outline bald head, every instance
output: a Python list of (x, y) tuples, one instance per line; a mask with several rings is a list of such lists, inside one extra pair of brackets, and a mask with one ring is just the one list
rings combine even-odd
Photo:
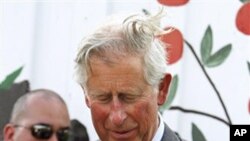
[[(56, 93), (50, 90), (44, 89), (37, 89), (39, 90), (32, 91), (20, 97), (15, 104), (12, 113), (10, 121), (11, 123), (6, 124), (4, 128), (4, 141), (39, 141), (42, 139), (36, 135), (32, 134), (34, 128), (33, 127), (37, 125), (45, 125), (54, 132), (56, 132), (64, 130), (65, 136), (64, 137), (68, 136), (67, 132), (70, 126), (70, 119), (66, 104), (62, 98)], [(57, 136), (50, 134), (49, 140), (55, 140)]]
[(28, 114), (30, 108), (37, 105), (39, 101), (46, 101), (46, 103), (51, 103), (49, 102), (57, 103), (63, 106), (67, 111), (66, 105), (64, 101), (56, 92), (46, 89), (39, 89), (32, 91), (22, 96), (18, 99), (14, 105), (11, 116), (10, 121), (10, 122), (15, 123), (19, 122), (22, 119)]

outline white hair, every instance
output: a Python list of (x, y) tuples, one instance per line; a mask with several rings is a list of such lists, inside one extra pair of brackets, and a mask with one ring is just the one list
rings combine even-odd
[(142, 61), (144, 66), (144, 77), (148, 84), (153, 85), (158, 85), (160, 81), (165, 75), (167, 72), (167, 57), (165, 48), (166, 46), (156, 37), (167, 32), (163, 30), (159, 27), (160, 20), (163, 16), (163, 9), (155, 15), (151, 16), (142, 14), (132, 15), (125, 18), (119, 18), (114, 20), (114, 18), (101, 26), (91, 34), (84, 38), (81, 43), (77, 55), (76, 60), (75, 73), (77, 81), (82, 85), (85, 86), (88, 79), (88, 71), (91, 70), (89, 63), (91, 56), (100, 57), (104, 59), (113, 59), (108, 57), (107, 53), (111, 53), (120, 56), (128, 56), (130, 55), (135, 56), (142, 57)]

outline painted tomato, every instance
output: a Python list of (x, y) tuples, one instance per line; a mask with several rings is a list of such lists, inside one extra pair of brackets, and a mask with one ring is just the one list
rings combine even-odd
[(168, 30), (172, 28), (173, 30), (169, 33), (164, 34), (160, 36), (160, 40), (164, 42), (166, 45), (167, 56), (168, 60), (168, 64), (173, 64), (177, 62), (182, 56), (183, 52), (183, 43), (184, 45), (182, 33), (176, 28), (172, 27), (166, 27), (165, 30)]
[(159, 3), (163, 5), (170, 6), (180, 6), (185, 4), (190, 0), (158, 0)]
[(239, 31), (247, 35), (250, 35), (250, 2), (248, 2), (243, 5), (242, 6), (239, 10), (236, 16), (236, 26)]

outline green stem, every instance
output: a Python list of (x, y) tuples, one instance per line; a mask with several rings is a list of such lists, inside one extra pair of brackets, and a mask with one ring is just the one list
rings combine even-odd
[(185, 113), (191, 113), (201, 115), (212, 118), (221, 122), (227, 125), (227, 126), (231, 126), (230, 125), (228, 122), (221, 118), (210, 114), (199, 111), (187, 109), (181, 108), (183, 107), (175, 106), (171, 106), (169, 110), (177, 110), (181, 111)]
[(195, 58), (197, 61), (203, 72), (210, 83), (215, 91), (217, 96), (218, 97), (221, 104), (223, 108), (227, 118), (230, 125), (232, 125), (231, 119), (230, 118), (226, 107), (224, 103), (218, 90), (213, 82), (206, 71), (204, 67), (199, 59), (192, 46), (187, 40), (184, 40), (184, 41), (187, 45), (195, 57)]

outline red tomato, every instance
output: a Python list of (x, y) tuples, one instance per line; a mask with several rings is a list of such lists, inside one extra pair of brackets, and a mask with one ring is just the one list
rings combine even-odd
[(172, 30), (171, 32), (160, 36), (160, 40), (164, 42), (165, 44), (166, 42), (166, 49), (168, 56), (167, 55), (168, 60), (168, 64), (172, 64), (176, 62), (182, 57), (183, 51), (183, 37), (181, 33), (178, 29), (172, 27), (168, 27), (164, 29), (167, 30), (171, 28), (173, 28), (173, 32)]
[(170, 6), (180, 6), (185, 4), (190, 0), (158, 0), (159, 3), (163, 5)]
[(236, 26), (239, 31), (247, 35), (250, 35), (250, 2), (248, 2), (244, 4), (239, 10), (236, 17)]

